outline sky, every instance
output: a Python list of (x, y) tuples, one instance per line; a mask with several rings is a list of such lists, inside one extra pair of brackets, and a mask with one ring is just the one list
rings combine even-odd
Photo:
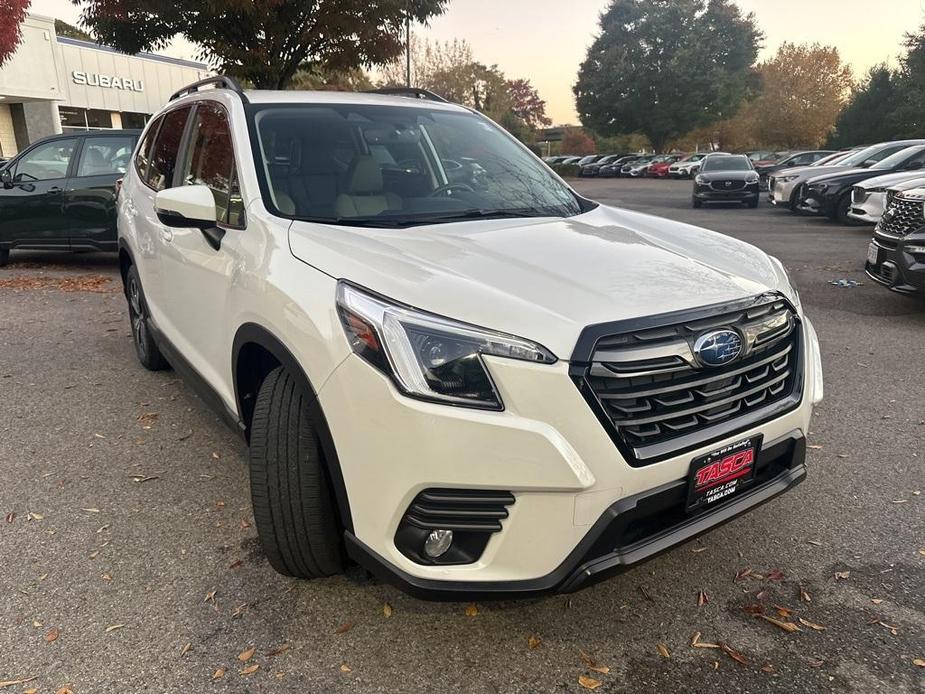
[[(418, 34), (433, 40), (465, 39), (472, 47), (475, 59), (486, 64), (496, 64), (510, 78), (528, 77), (546, 102), (548, 114), (556, 124), (577, 123), (571, 87), (575, 81), (578, 68), (598, 30), (598, 17), (611, 0), (450, 0), (448, 11), (431, 22), (429, 27), (416, 27)], [(788, 0), (735, 0), (741, 9), (755, 14), (758, 26), (765, 32), (765, 44), (758, 59), (770, 58), (783, 41), (818, 43), (836, 46), (858, 76), (862, 76), (872, 66), (881, 62), (895, 63), (896, 55), (900, 53), (903, 34), (925, 22), (925, 0)], [(33, 0), (31, 12), (75, 23), (80, 11), (68, 0)], [(194, 47), (185, 41), (175, 41), (164, 53), (175, 57), (194, 58)]]

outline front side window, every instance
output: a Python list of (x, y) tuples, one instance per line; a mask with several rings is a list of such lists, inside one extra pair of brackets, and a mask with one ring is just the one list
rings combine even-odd
[[(237, 189), (233, 143), (226, 112), (217, 103), (201, 102), (197, 107), (192, 125), (189, 154), (185, 157), (184, 170), (181, 177), (182, 185), (207, 185), (212, 192), (216, 202), (217, 221), (239, 227), (243, 204)], [(235, 222), (229, 222), (229, 217), (234, 218)]]
[(120, 137), (87, 137), (84, 142), (77, 168), (76, 176), (81, 177), (114, 174), (123, 174), (127, 170), (136, 138), (130, 136)]
[(289, 217), (334, 223), (376, 226), (406, 226), (491, 217), (568, 216), (580, 213), (584, 208), (574, 193), (501, 129), (479, 115), (440, 108), (329, 104), (270, 106), (257, 109), (253, 121), (260, 148), (255, 154), (269, 208)]
[(39, 146), (28, 152), (17, 162), (13, 175), (14, 181), (25, 183), (35, 181), (61, 179), (66, 178), (71, 159), (76, 143), (76, 139), (66, 139), (53, 141)]
[(917, 162), (919, 167), (925, 159), (925, 146), (921, 145), (907, 147), (898, 151), (891, 155), (882, 159), (880, 162), (871, 168), (878, 169), (889, 170), (906, 167), (912, 168)]
[(191, 107), (187, 106), (168, 112), (163, 118), (163, 122), (152, 150), (150, 164), (147, 176), (147, 184), (156, 190), (162, 190), (172, 186), (180, 144)]
[(162, 116), (155, 119), (150, 125), (144, 135), (135, 158), (135, 164), (138, 175), (143, 181), (147, 181), (148, 168), (150, 160), (151, 150), (163, 118)]

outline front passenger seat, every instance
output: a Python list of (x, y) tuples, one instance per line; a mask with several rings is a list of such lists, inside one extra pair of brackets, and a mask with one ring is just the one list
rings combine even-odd
[(383, 177), (380, 165), (371, 155), (361, 155), (354, 160), (347, 175), (346, 184), (346, 193), (338, 194), (335, 204), (335, 210), (338, 217), (374, 216), (388, 210), (402, 210), (402, 199), (394, 193), (384, 191)]

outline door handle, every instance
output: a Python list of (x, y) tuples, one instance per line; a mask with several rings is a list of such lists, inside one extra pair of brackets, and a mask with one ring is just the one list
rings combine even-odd
[(59, 187), (55, 186), (50, 188), (49, 188), (47, 192), (49, 194), (58, 194), (63, 190)]

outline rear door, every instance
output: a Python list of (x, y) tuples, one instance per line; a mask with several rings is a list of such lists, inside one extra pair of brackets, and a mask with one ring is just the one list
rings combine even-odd
[(64, 220), (70, 230), (71, 249), (90, 249), (113, 250), (116, 246), (116, 181), (123, 177), (130, 163), (137, 136), (133, 134), (94, 135), (84, 136), (73, 172), (65, 187), (63, 205)]
[(67, 225), (63, 215), (63, 192), (78, 143), (78, 137), (54, 138), (29, 149), (10, 165), (13, 178), (11, 186), (0, 188), (0, 244), (9, 247), (34, 247), (69, 249)]

